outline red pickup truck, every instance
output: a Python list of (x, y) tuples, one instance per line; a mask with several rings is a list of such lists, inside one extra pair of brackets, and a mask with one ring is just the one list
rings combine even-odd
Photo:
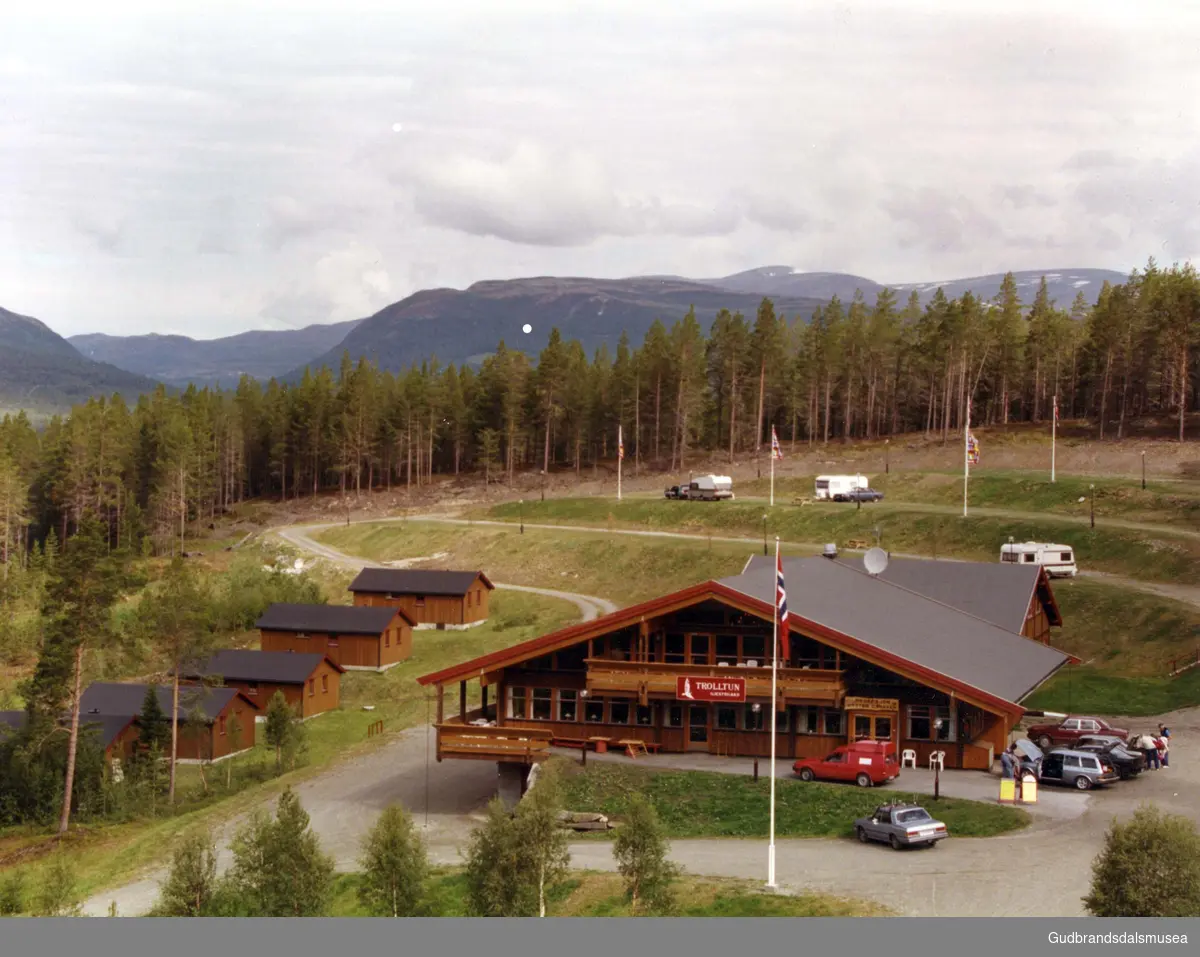
[(1099, 735), (1117, 736), (1122, 740), (1127, 740), (1130, 732), (1124, 729), (1116, 728), (1101, 719), (1088, 716), (1069, 716), (1057, 724), (1043, 724), (1030, 727), (1025, 734), (1044, 751), (1056, 747), (1074, 746), (1082, 736)]
[(863, 740), (836, 749), (824, 758), (800, 758), (794, 763), (793, 770), (803, 781), (824, 780), (854, 782), (861, 787), (881, 785), (899, 776), (899, 769), (894, 748), (891, 742)]

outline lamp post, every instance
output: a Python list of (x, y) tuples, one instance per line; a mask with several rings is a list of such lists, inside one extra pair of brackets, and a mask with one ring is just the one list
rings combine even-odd
[(1089, 484), (1090, 494), (1089, 500), (1090, 504), (1090, 526), (1093, 530), (1095, 527), (1094, 498), (1095, 484)]
[(768, 556), (767, 527), (767, 520), (768, 516), (764, 513), (762, 517), (763, 525), (763, 552), (764, 556)]
[(520, 534), (523, 534), (524, 530), (523, 515), (523, 499), (519, 499), (519, 506)]
[(889, 450), (890, 448), (890, 439), (885, 439), (885, 474), (890, 474)]
[[(758, 731), (762, 729), (757, 727), (759, 723), (756, 717), (761, 714), (762, 705), (756, 702), (752, 704), (752, 711), (756, 716), (755, 726)], [(753, 778), (756, 783), (759, 779), (759, 762), (757, 754), (754, 758), (753, 769)]]
[[(940, 781), (941, 759), (934, 763), (935, 775), (933, 800), (940, 800)], [(935, 735), (935, 740), (940, 740), (940, 732), (944, 723), (942, 719), (939, 718), (934, 721)]]
[(1142, 481), (1142, 490), (1146, 490), (1146, 460), (1145, 458), (1146, 454), (1145, 450), (1141, 450), (1141, 457)]

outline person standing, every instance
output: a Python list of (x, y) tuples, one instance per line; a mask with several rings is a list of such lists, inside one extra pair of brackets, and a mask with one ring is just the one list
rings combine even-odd
[(1163, 741), (1163, 746), (1161, 750), (1161, 763), (1163, 768), (1169, 767), (1169, 750), (1171, 733), (1169, 728), (1160, 723), (1158, 727), (1159, 733), (1159, 738)]
[(1159, 767), (1158, 750), (1154, 740), (1149, 734), (1143, 734), (1139, 739), (1139, 746), (1143, 753), (1145, 761), (1145, 765), (1147, 769), (1154, 768), (1156, 771)]
[(1013, 747), (1011, 746), (1001, 753), (1000, 759), (1002, 767), (1002, 779), (1014, 779), (1014, 762)]

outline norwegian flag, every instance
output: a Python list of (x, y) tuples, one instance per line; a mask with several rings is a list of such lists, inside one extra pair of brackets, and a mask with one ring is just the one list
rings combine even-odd
[(968, 432), (967, 449), (968, 460), (972, 466), (979, 464), (980, 458), (980, 448), (978, 442), (972, 433)]
[(619, 424), (618, 431), (618, 456), (619, 460), (623, 460), (625, 456), (625, 453), (623, 441), (623, 433), (622, 428)]
[(1059, 424), (1060, 420), (1059, 413), (1059, 407), (1056, 395), (1053, 402), (1053, 418), (1055, 424)]
[(771, 454), (773, 459), (782, 459), (782, 453), (780, 444), (777, 436), (775, 427), (772, 425)]
[(782, 658), (785, 663), (790, 659), (790, 646), (785, 582), (781, 555), (777, 554), (776, 612), (778, 617), (779, 631), (779, 639), (782, 652)]

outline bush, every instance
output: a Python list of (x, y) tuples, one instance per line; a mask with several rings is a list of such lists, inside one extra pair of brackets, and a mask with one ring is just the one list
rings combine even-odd
[(1108, 831), (1104, 849), (1094, 862), (1091, 891), (1083, 900), (1090, 914), (1102, 917), (1200, 917), (1200, 837), (1193, 822), (1182, 816), (1162, 814), (1155, 806), (1140, 807), (1131, 820), (1123, 824), (1114, 820)]
[(185, 836), (174, 851), (168, 875), (160, 887), (160, 897), (155, 909), (155, 916), (182, 917), (206, 916), (211, 912), (213, 900), (217, 888), (216, 867), (216, 851), (211, 834), (200, 831)]
[(625, 883), (627, 895), (634, 911), (670, 912), (674, 906), (672, 883), (678, 872), (676, 867), (668, 858), (669, 843), (654, 807), (646, 797), (635, 792), (630, 799), (624, 822), (617, 832), (614, 842), (613, 854)]
[(421, 836), (414, 828), (411, 818), (400, 805), (393, 805), (386, 808), (376, 824), (364, 839), (360, 864), (363, 872), (358, 890), (359, 900), (367, 911), (376, 916), (412, 916), (416, 913), (422, 897), (424, 882), (428, 872), (428, 861)]
[(53, 857), (43, 876), (42, 884), (34, 898), (33, 905), (34, 916), (45, 917), (79, 916), (81, 912), (81, 901), (77, 892), (77, 881), (73, 863), (61, 852)]
[(24, 910), (25, 902), (25, 875), (23, 871), (14, 870), (0, 882), (0, 916), (13, 916), (19, 914)]
[(319, 585), (306, 574), (292, 575), (264, 569), (260, 556), (250, 555), (237, 560), (223, 578), (223, 588), (214, 596), (213, 619), (214, 630), (220, 633), (234, 633), (249, 630), (269, 606), (276, 603), (326, 604)]

